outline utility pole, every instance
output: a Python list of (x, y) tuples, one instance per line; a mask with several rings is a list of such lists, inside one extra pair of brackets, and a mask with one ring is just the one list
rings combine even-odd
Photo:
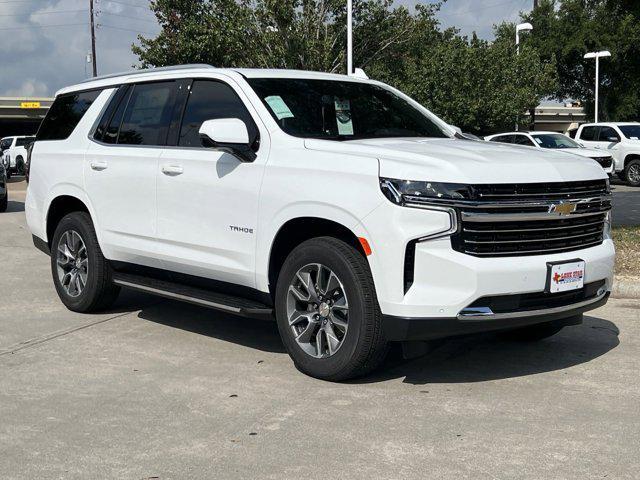
[(91, 37), (91, 45), (92, 59), (93, 77), (97, 77), (97, 70), (96, 47), (95, 27), (94, 16), (94, 0), (90, 0), (90, 15)]
[(352, 0), (347, 0), (347, 75), (353, 75), (353, 9)]

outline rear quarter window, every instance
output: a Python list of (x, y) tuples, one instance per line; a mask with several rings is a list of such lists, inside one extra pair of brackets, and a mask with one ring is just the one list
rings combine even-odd
[(594, 126), (590, 126), (588, 127), (584, 127), (580, 134), (580, 139), (586, 141), (595, 141), (596, 133), (596, 127)]
[(38, 141), (53, 140), (63, 140), (68, 138), (76, 127), (87, 111), (99, 95), (102, 90), (87, 91), (62, 95), (57, 97), (39, 128), (36, 138)]

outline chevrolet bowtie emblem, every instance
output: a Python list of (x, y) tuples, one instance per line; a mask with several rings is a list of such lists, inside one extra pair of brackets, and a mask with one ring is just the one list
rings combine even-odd
[(562, 216), (569, 215), (575, 212), (577, 208), (577, 204), (573, 203), (563, 203), (558, 204), (554, 204), (549, 207), (549, 213), (554, 213)]

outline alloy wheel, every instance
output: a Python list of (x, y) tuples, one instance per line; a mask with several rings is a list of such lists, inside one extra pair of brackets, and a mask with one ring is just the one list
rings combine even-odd
[(298, 270), (289, 287), (287, 297), (287, 319), (294, 337), (301, 349), (311, 356), (317, 358), (326, 358), (335, 354), (342, 345), (347, 333), (349, 317), (349, 309), (347, 297), (342, 283), (336, 274), (326, 266), (317, 263), (306, 265)]
[(58, 243), (57, 250), (57, 273), (60, 284), (68, 295), (75, 298), (80, 296), (86, 285), (88, 274), (88, 255), (86, 246), (81, 236), (75, 230), (70, 230), (63, 233)]
[(640, 164), (634, 164), (629, 167), (628, 174), (628, 178), (631, 182), (635, 184), (640, 183)]

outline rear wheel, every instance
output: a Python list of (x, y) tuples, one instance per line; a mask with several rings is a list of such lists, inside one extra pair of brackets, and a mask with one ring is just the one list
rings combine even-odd
[(16, 174), (19, 175), (24, 175), (25, 169), (25, 165), (24, 160), (22, 156), (18, 156), (16, 160)]
[(333, 381), (339, 381), (363, 375), (375, 369), (384, 359), (388, 347), (382, 332), (382, 319), (369, 266), (362, 254), (343, 241), (330, 237), (322, 237), (306, 241), (293, 250), (285, 261), (279, 276), (276, 291), (276, 313), (280, 334), (287, 350), (299, 370), (313, 377)]
[(62, 218), (55, 231), (51, 245), (51, 265), (54, 284), (60, 298), (66, 307), (73, 311), (86, 313), (105, 309), (112, 305), (119, 293), (119, 288), (112, 283), (111, 270), (107, 260), (103, 256), (89, 215), (85, 212), (74, 212)]
[(627, 183), (631, 186), (637, 187), (640, 186), (640, 159), (634, 159), (626, 163), (624, 172)]

